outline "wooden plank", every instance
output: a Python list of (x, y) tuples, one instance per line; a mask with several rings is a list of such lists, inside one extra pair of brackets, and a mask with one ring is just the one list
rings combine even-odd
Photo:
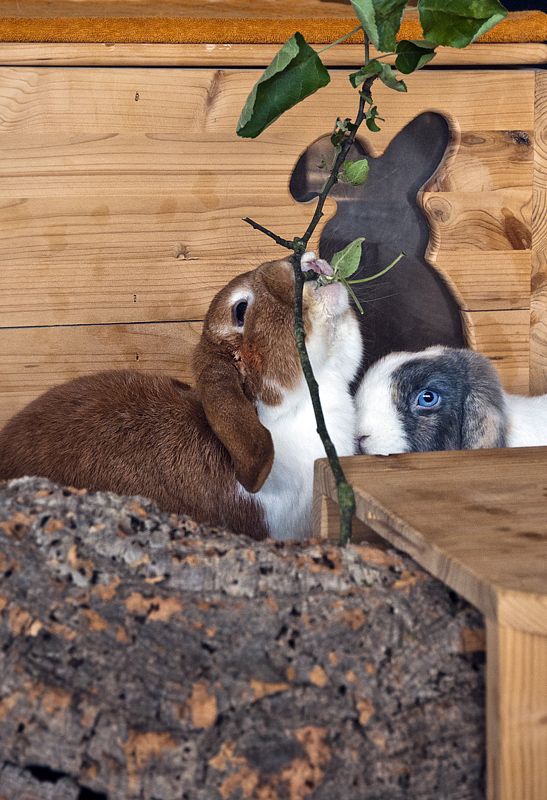
[(0, 329), (0, 369), (2, 388), (0, 395), (0, 426), (27, 403), (52, 386), (81, 375), (105, 369), (128, 368), (150, 372), (167, 374), (192, 384), (191, 355), (201, 333), (201, 322), (188, 323), (111, 325), (76, 326), (44, 328)]
[(536, 75), (536, 118), (535, 151), (532, 210), (532, 279), (530, 347), (531, 390), (535, 393), (547, 393), (547, 387), (547, 73), (539, 71)]
[[(44, 325), (202, 319), (214, 294), (234, 276), (257, 266), (261, 261), (286, 255), (279, 246), (241, 221), (246, 212), (289, 237), (302, 234), (311, 219), (311, 208), (291, 201), (264, 209), (256, 199), (263, 177), (260, 172), (246, 182), (255, 186), (248, 196), (248, 205), (231, 207), (230, 174), (216, 180), (198, 172), (188, 177), (187, 186), (193, 185), (193, 192), (179, 192), (146, 193), (146, 181), (142, 181), (142, 193), (128, 191), (122, 196), (88, 195), (15, 200), (0, 199), (0, 314), (1, 326)], [(161, 192), (161, 179), (151, 176), (150, 184)], [(224, 207), (205, 208), (216, 196)], [(245, 193), (236, 192), (238, 204)]]
[[(314, 521), (314, 536), (319, 539), (336, 538), (336, 532), (340, 532), (340, 517), (338, 504), (325, 495), (317, 496), (317, 503), (314, 495), (314, 505), (313, 509)], [(386, 548), (386, 543), (384, 539), (369, 526), (354, 516), (352, 526), (352, 543), (355, 544), (365, 542), (384, 549)]]
[[(311, 120), (286, 142), (283, 134), (276, 135), (273, 161), (271, 140), (243, 141), (235, 137), (234, 97), (238, 96), (237, 112), (251, 83), (247, 73), (231, 73), (221, 77), (208, 71), (139, 70), (140, 99), (136, 102), (134, 70), (2, 70), (6, 114), (1, 126), (2, 156), (0, 160), (0, 230), (2, 257), (2, 321), (4, 325), (93, 323), (147, 320), (188, 319), (202, 316), (212, 295), (227, 279), (265, 258), (279, 256), (279, 250), (270, 241), (240, 223), (246, 213), (290, 238), (306, 228), (312, 209), (291, 201), (286, 183), (299, 154), (313, 136), (324, 132), (329, 108), (327, 97), (314, 126)], [(506, 193), (493, 204), (492, 214), (503, 201), (517, 220), (523, 199)], [(217, 129), (217, 120), (224, 117), (220, 95), (228, 95), (233, 127)], [(167, 115), (157, 106), (157, 88), (161, 100), (167, 92), (173, 94)], [(519, 72), (517, 83), (524, 103), (530, 76)], [(445, 73), (430, 73), (440, 92), (446, 92)], [(464, 238), (458, 245), (467, 246), (460, 224), (455, 226), (452, 238)], [(457, 202), (450, 197), (433, 192), (437, 203)], [(264, 164), (268, 164), (268, 194), (264, 195)], [(181, 265), (180, 254), (200, 261)], [(474, 83), (482, 83), (484, 73), (475, 73)], [(428, 107), (435, 92), (428, 83)], [(496, 244), (503, 235), (494, 223)], [(184, 291), (173, 293), (173, 285), (184, 284)], [(77, 122), (86, 132), (69, 130)], [(387, 144), (389, 133), (378, 134)], [(335, 211), (332, 202), (325, 220)], [(208, 113), (220, 102), (212, 118)], [(168, 116), (175, 107), (178, 118)], [(472, 202), (467, 194), (459, 202)], [(105, 133), (105, 124), (115, 128)]]
[(463, 308), (473, 311), (498, 310), (528, 310), (530, 306), (530, 281), (532, 253), (528, 250), (510, 251), (471, 251), (467, 252), (446, 250), (442, 249), (433, 264), (453, 284), (463, 301)]
[(529, 394), (529, 324), (530, 314), (528, 310), (493, 310), (469, 312), (464, 315), (467, 322), (468, 344), (491, 359), (499, 373), (505, 389), (510, 392), (520, 394)]
[(532, 207), (531, 198), (532, 192), (531, 185), (526, 189), (479, 192), (432, 192), (423, 194), (423, 206), (432, 227), (432, 235), (438, 248), (452, 251), (493, 250), (531, 250), (531, 217)]
[[(0, 131), (33, 130), (37, 132), (106, 133), (139, 130), (149, 133), (191, 131), (194, 136), (205, 131), (224, 132), (234, 136), (236, 123), (249, 91), (261, 74), (261, 70), (153, 69), (98, 69), (2, 67), (0, 73)], [(438, 110), (456, 121), (461, 131), (488, 130), (533, 130), (534, 73), (530, 70), (514, 71), (483, 70), (479, 71), (431, 70), (426, 73), (418, 72), (407, 77), (408, 93), (395, 93), (383, 85), (375, 86), (374, 99), (386, 120), (380, 133), (374, 135), (375, 146), (381, 151), (397, 131), (422, 111)], [(262, 135), (261, 139), (278, 144), (305, 139), (306, 144), (331, 130), (333, 114), (354, 117), (357, 95), (349, 82), (346, 70), (334, 70), (330, 85), (285, 114)], [(519, 104), (507, 104), (507, 97), (519, 97)]]
[[(292, 168), (306, 144), (324, 132), (331, 109), (351, 100), (348, 116), (354, 113), (355, 96), (344, 73), (335, 73), (332, 85), (286, 124), (280, 120), (258, 142), (238, 140), (234, 133), (237, 116), (258, 71), (158, 70), (58, 69), (0, 69), (0, 248), (3, 266), (0, 281), (2, 325), (60, 325), (200, 319), (216, 290), (235, 274), (280, 254), (278, 247), (239, 221), (247, 213), (288, 238), (302, 233), (312, 210), (290, 200), (287, 183)], [(496, 132), (518, 124), (502, 101), (508, 91), (519, 97), (518, 126), (528, 130), (533, 88), (532, 73), (432, 72), (412, 77), (412, 103), (402, 96), (402, 114), (397, 114), (392, 91), (380, 89), (394, 114), (374, 140), (379, 154), (400, 126), (433, 103), (452, 119), (457, 114), (460, 129), (494, 131), (485, 146), (494, 163)], [(514, 257), (515, 234), (530, 222), (525, 188), (484, 193), (433, 193), (437, 203), (452, 203), (455, 220), (442, 231), (443, 248), (453, 241), (466, 252), (470, 230), (477, 249), (497, 247), (502, 239), (507, 257)], [(520, 355), (523, 318), (468, 318), (473, 326), (489, 328), (488, 336), (502, 336), (501, 354), (507, 387), (521, 392), (527, 385)], [(513, 238), (493, 218), (504, 209), (511, 220)], [(486, 195), (489, 199), (475, 228), (471, 217)], [(494, 233), (480, 239), (485, 215)], [(475, 103), (481, 110), (481, 127), (477, 129)], [(265, 167), (268, 173), (268, 193), (263, 192)], [(472, 333), (481, 348), (480, 331)], [(517, 169), (530, 168), (525, 158)], [(335, 211), (332, 202), (326, 218)]]
[[(280, 49), (280, 45), (272, 44), (125, 44), (78, 43), (74, 44), (50, 43), (20, 43), (0, 42), (0, 65), (21, 66), (65, 66), (196, 67), (266, 67)], [(432, 66), (425, 69), (449, 66), (499, 65), (504, 68), (517, 65), (538, 65), (547, 63), (547, 46), (541, 43), (475, 43), (463, 50), (447, 47), (439, 47)], [(363, 62), (363, 45), (346, 45), (328, 50), (321, 54), (321, 59), (327, 66), (350, 67), (360, 67)], [(376, 54), (375, 47), (370, 47), (370, 55), (373, 59)], [(314, 49), (320, 50), (324, 45), (313, 45)], [(385, 61), (393, 63), (394, 57), (387, 57)]]
[[(101, 174), (114, 169), (129, 177), (149, 172), (149, 160), (153, 159), (164, 180), (172, 179), (173, 171), (195, 172), (195, 158), (201, 158), (212, 173), (234, 171), (234, 163), (245, 153), (245, 166), (251, 169), (264, 168), (264, 160), (268, 151), (271, 159), (271, 144), (266, 152), (262, 139), (250, 142), (235, 137), (234, 131), (203, 131), (198, 140), (190, 135), (187, 120), (181, 120), (181, 131), (147, 132), (133, 130), (97, 131), (91, 121), (87, 133), (74, 134), (61, 131), (41, 133), (38, 144), (36, 131), (31, 122), (16, 132), (0, 128), (2, 139), (2, 169), (6, 178), (51, 177), (52, 170), (75, 175), (85, 169), (93, 174)], [(465, 133), (455, 145), (455, 153), (425, 189), (425, 198), (431, 199), (429, 192), (470, 193), (515, 190), (531, 190), (534, 168), (533, 132), (529, 131), (476, 131)], [(268, 167), (275, 177), (292, 167), (293, 143), (285, 145), (280, 141), (275, 152), (276, 157)], [(302, 138), (309, 143), (307, 132)]]
[(543, 800), (547, 795), (547, 727), (544, 722), (547, 717), (547, 636), (515, 630), (498, 624), (493, 620), (487, 620), (487, 800), (513, 800), (520, 797), (529, 800)]
[[(547, 636), (547, 577), (545, 548), (547, 501), (544, 478), (547, 461), (547, 447), (460, 451), (429, 453), (407, 453), (390, 456), (354, 456), (341, 459), (343, 469), (356, 494), (356, 516), (393, 544), (411, 555), (425, 568), (462, 595), (489, 617), (504, 625)], [(336, 502), (334, 480), (325, 458), (316, 462), (316, 489)], [(544, 613), (536, 613), (539, 605)], [(500, 593), (505, 601), (499, 604)]]
[(533, 180), (534, 158), (534, 130), (524, 131), (520, 129), (494, 131), (478, 130), (465, 132), (460, 135), (453, 133), (455, 152), (449, 160), (449, 167), (441, 168), (429, 186), (425, 187), (425, 191), (453, 192), (483, 192), (504, 189), (530, 189)]

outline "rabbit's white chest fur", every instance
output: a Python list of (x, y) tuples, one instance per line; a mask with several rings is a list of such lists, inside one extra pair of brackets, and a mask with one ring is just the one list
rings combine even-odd
[[(259, 419), (272, 435), (275, 456), (272, 470), (260, 491), (253, 496), (264, 506), (266, 521), (272, 537), (279, 540), (297, 539), (302, 540), (312, 537), (313, 464), (316, 459), (324, 457), (325, 452), (316, 428), (316, 421), (307, 385), (303, 376), (296, 390), (283, 392), (283, 401), (277, 407), (259, 403), (257, 407)], [(352, 455), (355, 448), (355, 409), (348, 389), (361, 360), (361, 342), (357, 323), (352, 313), (347, 313), (338, 324), (331, 322), (314, 331), (307, 341), (308, 351), (319, 389), (321, 402), (327, 428), (339, 455)]]

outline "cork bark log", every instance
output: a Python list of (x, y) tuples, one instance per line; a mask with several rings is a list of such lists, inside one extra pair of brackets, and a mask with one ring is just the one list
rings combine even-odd
[(484, 753), (484, 648), (482, 616), (400, 553), (359, 545), (258, 543), (159, 512), (145, 500), (57, 487), (42, 479), (22, 479), (0, 487), (0, 798), (43, 800), (272, 800), (399, 800), (476, 800), (483, 797)]

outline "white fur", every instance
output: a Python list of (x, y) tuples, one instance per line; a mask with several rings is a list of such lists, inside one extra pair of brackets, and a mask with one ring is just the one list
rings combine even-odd
[[(259, 419), (272, 435), (275, 457), (271, 472), (259, 492), (253, 495), (264, 507), (266, 520), (272, 537), (281, 540), (295, 539), (304, 540), (311, 536), (313, 481), (313, 462), (318, 458), (325, 457), (325, 452), (316, 428), (316, 422), (307, 384), (303, 376), (296, 390), (282, 392), (283, 400), (279, 406), (258, 405)], [(314, 374), (319, 386), (320, 399), (327, 428), (339, 456), (352, 455), (355, 448), (355, 411), (349, 388), (361, 361), (361, 340), (358, 324), (348, 304), (347, 292), (340, 284), (324, 287), (314, 292), (313, 287), (307, 283), (305, 291), (309, 303), (313, 329), (305, 339)]]
[(404, 352), (392, 353), (376, 362), (366, 373), (355, 395), (357, 435), (360, 452), (382, 455), (409, 451), (409, 444), (392, 399), (393, 386), (391, 377), (394, 370), (414, 357), (434, 357), (442, 352), (442, 347), (433, 347), (420, 353), (412, 353)]
[(395, 353), (377, 362), (367, 371), (355, 395), (357, 437), (361, 452), (382, 455), (408, 451), (408, 442), (392, 400), (392, 384), (391, 377), (393, 370), (407, 360), (408, 353)]
[(523, 396), (504, 393), (507, 413), (507, 427), (506, 432), (508, 447), (547, 446), (547, 395), (535, 396)]

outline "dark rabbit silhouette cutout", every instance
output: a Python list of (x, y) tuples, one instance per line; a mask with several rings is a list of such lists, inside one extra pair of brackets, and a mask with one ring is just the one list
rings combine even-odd
[[(348, 157), (352, 160), (367, 157), (370, 168), (367, 182), (358, 188), (339, 181), (329, 195), (337, 202), (337, 213), (325, 226), (320, 238), (319, 255), (327, 260), (357, 237), (365, 236), (359, 270), (352, 278), (372, 276), (388, 265), (403, 251), (407, 254), (394, 268), (380, 278), (366, 284), (357, 284), (353, 288), (364, 309), (364, 315), (359, 315), (364, 343), (364, 368), (392, 350), (420, 350), (435, 343), (463, 348), (465, 341), (459, 307), (441, 276), (424, 260), (429, 238), (429, 226), (417, 199), (417, 194), (439, 166), (449, 144), (449, 127), (446, 119), (437, 113), (425, 112), (416, 117), (394, 138), (381, 157), (373, 158), (357, 140)], [(330, 165), (334, 154), (329, 135), (316, 140), (300, 158), (291, 176), (290, 191), (295, 200), (306, 203), (317, 196), (329, 173), (318, 168), (323, 155)]]

